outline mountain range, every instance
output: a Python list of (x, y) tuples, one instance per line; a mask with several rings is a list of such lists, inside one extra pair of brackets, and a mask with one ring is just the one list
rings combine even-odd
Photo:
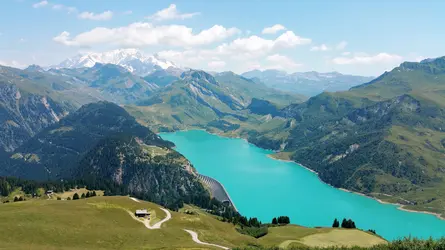
[(64, 68), (76, 68), (93, 67), (96, 63), (105, 64), (113, 64), (118, 65), (137, 75), (144, 76), (157, 70), (172, 68), (180, 68), (172, 62), (162, 59), (157, 55), (145, 55), (142, 51), (135, 49), (118, 49), (106, 52), (100, 53), (93, 52), (80, 54), (74, 57), (65, 60), (57, 65), (50, 66), (49, 68), (53, 68), (57, 69)]
[(253, 79), (254, 78), (258, 79), (263, 82), (268, 86), (283, 91), (288, 91), (307, 96), (313, 96), (321, 93), (325, 91), (329, 92), (342, 91), (347, 90), (352, 87), (371, 81), (374, 77), (357, 76), (351, 75), (346, 75), (336, 72), (321, 73), (313, 71), (309, 72), (297, 72), (289, 74), (283, 71), (275, 70), (266, 70), (262, 71), (258, 70), (253, 70), (242, 74), (242, 76)]
[[(143, 52), (137, 49), (119, 49), (100, 53), (93, 52), (80, 54), (65, 60), (59, 64), (47, 68), (62, 69), (90, 68), (97, 64), (112, 64), (120, 66), (135, 75), (144, 77), (156, 84), (159, 82), (165, 85), (166, 80), (174, 79), (188, 69), (180, 67), (173, 62), (160, 58), (157, 54), (151, 55), (147, 55)], [(268, 86), (283, 91), (287, 91), (306, 96), (313, 96), (324, 91), (334, 92), (347, 90), (352, 87), (371, 81), (374, 77), (369, 77), (349, 75), (344, 75), (337, 72), (321, 73), (313, 71), (311, 72), (297, 72), (289, 74), (283, 71), (275, 70), (253, 70), (240, 75), (250, 79), (256, 79), (263, 82)], [(215, 76), (218, 72), (208, 72)]]
[[(91, 67), (45, 70), (35, 65), (23, 70), (0, 66), (1, 124), (1, 174), (33, 178), (66, 178), (73, 175), (91, 178), (111, 178), (121, 171), (113, 167), (103, 172), (86, 169), (76, 172), (82, 162), (93, 168), (102, 161), (101, 154), (105, 149), (112, 154), (128, 154), (134, 164), (141, 161), (151, 164), (155, 157), (139, 155), (148, 150), (154, 154), (169, 155), (165, 151), (173, 153), (172, 145), (162, 141), (164, 150), (148, 149), (160, 142), (152, 132), (199, 128), (228, 136), (240, 136), (261, 147), (276, 150), (276, 158), (296, 161), (318, 172), (322, 180), (336, 187), (349, 189), (388, 201), (406, 204), (411, 209), (443, 213), (445, 165), (445, 135), (442, 128), (445, 123), (445, 56), (420, 62), (406, 62), (374, 79), (342, 91), (320, 93), (308, 99), (300, 95), (275, 89), (255, 76), (251, 78), (230, 72), (206, 72), (201, 70), (159, 69), (143, 77), (137, 75), (118, 65), (96, 63)], [(302, 78), (318, 82), (327, 79), (341, 77), (338, 73), (320, 74), (313, 73)], [(124, 108), (105, 102), (93, 106), (80, 106), (102, 100), (113, 101)], [(177, 164), (168, 155), (163, 163)], [(149, 142), (144, 142), (145, 135), (151, 135)], [(104, 116), (103, 112), (109, 112), (116, 116)], [(148, 133), (137, 121), (149, 128)]]

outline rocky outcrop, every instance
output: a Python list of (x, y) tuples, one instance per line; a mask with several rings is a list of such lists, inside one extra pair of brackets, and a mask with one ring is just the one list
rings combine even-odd
[(59, 104), (55, 102), (51, 99), (45, 96), (23, 92), (15, 85), (4, 84), (0, 84), (0, 146), (3, 150), (10, 152), (17, 148), (37, 133), (48, 126), (57, 122), (69, 112)]

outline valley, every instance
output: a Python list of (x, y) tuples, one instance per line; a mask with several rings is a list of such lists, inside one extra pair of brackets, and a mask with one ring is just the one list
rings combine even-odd
[(445, 50), (443, 29), (445, 1), (356, 1), (352, 0), (270, 1), (143, 1), (139, 0), (111, 1), (13, 0), (3, 2), (0, 10), (0, 250), (160, 249), (309, 250), (445, 250)]
[[(12, 176), (40, 181), (51, 180), (58, 186), (63, 179), (69, 181), (67, 185), (81, 185), (98, 190), (104, 190), (107, 195), (131, 195), (178, 211), (191, 205), (200, 207), (230, 220), (239, 220), (241, 215), (269, 222), (275, 214), (288, 214), (297, 225), (329, 228), (334, 218), (352, 218), (362, 230), (372, 229), (387, 240), (395, 240), (407, 235), (423, 238), (441, 238), (445, 223), (432, 215), (406, 212), (400, 209), (421, 211), (439, 215), (444, 214), (443, 155), (443, 75), (445, 71), (444, 57), (417, 63), (405, 63), (369, 82), (341, 92), (326, 92), (308, 97), (274, 88), (255, 77), (250, 79), (232, 72), (209, 73), (201, 70), (157, 67), (143, 74), (128, 69), (128, 64), (116, 65), (100, 60), (68, 68), (44, 69), (35, 65), (22, 70), (2, 66), (0, 74), (3, 83), (1, 112), (5, 114), (3, 124), (0, 176)], [(223, 184), (240, 214), (213, 198), (208, 186), (199, 177), (199, 173), (214, 178)], [(248, 226), (247, 232), (259, 236), (259, 242), (269, 236), (274, 229), (263, 235), (261, 224), (258, 228)], [(241, 246), (236, 243), (215, 241), (199, 236), (195, 242), (215, 242), (222, 246)], [(337, 189), (342, 189), (404, 206), (381, 204), (374, 200)], [(273, 244), (293, 245), (295, 238)], [(182, 231), (189, 238), (196, 238), (193, 233)], [(204, 132), (245, 140), (224, 138)], [(384, 223), (391, 223), (396, 229), (386, 227)], [(331, 208), (329, 212), (319, 210), (327, 206)], [(289, 189), (296, 193), (289, 197)], [(196, 232), (194, 227), (186, 229)], [(277, 161), (271, 157), (289, 162)]]

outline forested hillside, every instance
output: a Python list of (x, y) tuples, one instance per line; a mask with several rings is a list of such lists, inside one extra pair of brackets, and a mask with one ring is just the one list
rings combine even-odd
[(445, 57), (418, 63), (404, 63), (367, 84), (362, 85), (345, 92), (333, 93), (324, 93), (311, 98), (305, 103), (291, 105), (281, 110), (281, 116), (289, 120), (291, 126), (285, 129), (288, 134), (279, 133), (269, 130), (262, 134), (263, 141), (252, 141), (261, 146), (284, 151), (280, 155), (291, 159), (319, 172), (321, 179), (332, 185), (372, 195), (383, 199), (408, 205), (412, 208), (443, 213), (445, 190), (444, 174), (445, 164), (444, 156), (445, 150), (443, 129), (445, 122)]

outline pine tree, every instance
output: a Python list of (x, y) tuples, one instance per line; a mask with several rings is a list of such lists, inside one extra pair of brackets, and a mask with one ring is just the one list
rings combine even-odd
[(350, 219), (348, 219), (347, 223), (348, 227), (346, 228), (353, 228), (353, 224), (354, 222)]
[(20, 196), (18, 200), (19, 201), (24, 201), (24, 200), (23, 196)]
[(343, 228), (347, 228), (347, 222), (345, 218), (342, 220), (341, 227)]
[(339, 222), (335, 217), (335, 219), (332, 226), (334, 228), (338, 228), (339, 226)]
[(90, 196), (90, 192), (87, 192), (85, 198), (89, 198)]
[(93, 198), (95, 196), (97, 196), (96, 192), (94, 190), (92, 193)]
[(71, 200), (71, 197), (68, 197), (67, 200)]
[(15, 202), (19, 201), (18, 197), (15, 196), (13, 201)]
[(85, 193), (82, 193), (81, 198), (81, 199), (85, 199), (86, 198)]
[(79, 198), (79, 196), (76, 192), (73, 196), (73, 200), (78, 200)]
[(272, 224), (274, 225), (278, 224), (277, 219), (275, 216), (272, 220)]

